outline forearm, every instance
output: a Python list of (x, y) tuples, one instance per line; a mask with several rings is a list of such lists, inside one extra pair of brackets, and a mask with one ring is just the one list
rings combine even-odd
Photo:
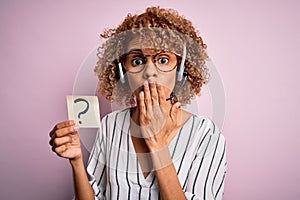
[(94, 192), (89, 182), (82, 159), (79, 159), (75, 161), (71, 160), (70, 161), (72, 167), (73, 175), (74, 185), (76, 200), (93, 200), (95, 199), (94, 194)]
[(174, 166), (168, 149), (161, 151), (160, 152), (152, 155), (153, 164), (156, 174), (156, 176), (158, 183), (160, 191), (161, 198), (164, 200), (176, 200), (174, 199), (181, 200), (186, 200), (186, 197), (183, 191), (178, 178), (175, 167)]

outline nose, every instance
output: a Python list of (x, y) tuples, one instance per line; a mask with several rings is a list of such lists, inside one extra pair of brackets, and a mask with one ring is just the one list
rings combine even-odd
[(143, 72), (143, 76), (145, 79), (149, 79), (151, 77), (157, 77), (158, 73), (157, 68), (151, 57), (148, 57), (146, 64), (145, 62), (145, 67)]

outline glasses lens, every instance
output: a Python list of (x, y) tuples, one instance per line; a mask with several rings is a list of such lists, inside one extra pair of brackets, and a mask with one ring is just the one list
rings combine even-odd
[(141, 71), (144, 69), (146, 62), (147, 64), (147, 59), (151, 59), (151, 60), (160, 71), (162, 71), (167, 72), (172, 70), (176, 67), (177, 63), (177, 57), (174, 53), (168, 52), (162, 52), (152, 55), (145, 55), (143, 54), (139, 51), (133, 51), (127, 54), (126, 55), (124, 61), (124, 65), (127, 71), (136, 73)]
[(132, 72), (137, 72), (142, 71), (146, 62), (145, 57), (141, 52), (129, 52), (125, 57), (125, 62), (124, 64), (127, 71)]
[(158, 69), (165, 72), (173, 70), (174, 68), (177, 64), (177, 59), (176, 55), (170, 52), (164, 52), (157, 54), (154, 59), (155, 63)]

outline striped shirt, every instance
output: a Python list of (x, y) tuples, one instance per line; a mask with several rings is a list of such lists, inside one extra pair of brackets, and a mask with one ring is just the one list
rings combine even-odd
[[(90, 179), (90, 183), (95, 193), (95, 199), (118, 199), (122, 200), (129, 199), (160, 199), (160, 194), (154, 170), (145, 178), (143, 175), (130, 135), (130, 109), (126, 109), (121, 111), (116, 111), (109, 114), (102, 119), (102, 126), (99, 130), (88, 162), (87, 171)], [(224, 181), (226, 169), (226, 162), (225, 139), (213, 122), (207, 118), (192, 115), (179, 131), (169, 145), (169, 150), (183, 191), (188, 199), (203, 200), (222, 199), (224, 187)]]

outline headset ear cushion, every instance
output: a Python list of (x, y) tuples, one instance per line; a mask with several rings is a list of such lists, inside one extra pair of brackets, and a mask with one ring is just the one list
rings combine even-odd
[(187, 52), (186, 47), (184, 44), (183, 53), (183, 54), (181, 62), (179, 68), (178, 77), (177, 75), (177, 80), (180, 81), (182, 80), (185, 69), (185, 64), (186, 56)]
[(188, 76), (188, 72), (184, 70), (183, 75), (183, 77), (187, 77)]
[(125, 80), (123, 71), (123, 67), (121, 62), (118, 62), (118, 68), (119, 72), (120, 80), (122, 84), (125, 84)]

